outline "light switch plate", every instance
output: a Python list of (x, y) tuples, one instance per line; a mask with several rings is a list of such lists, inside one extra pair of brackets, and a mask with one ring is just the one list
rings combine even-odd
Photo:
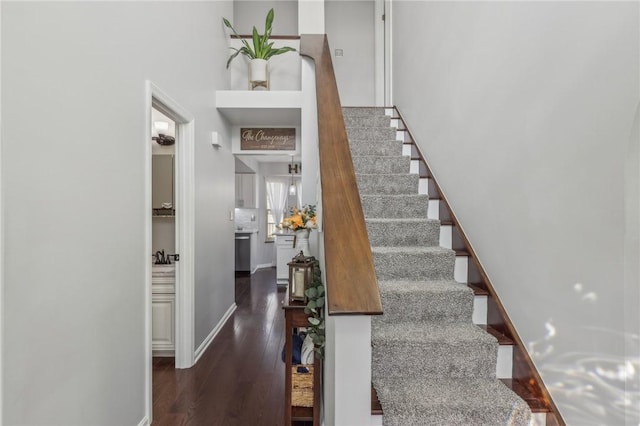
[(342, 57), (343, 55), (343, 49), (335, 49), (335, 56), (338, 57)]
[(218, 132), (214, 131), (212, 131), (210, 135), (210, 141), (212, 146), (216, 148), (220, 148), (221, 144), (221, 141)]

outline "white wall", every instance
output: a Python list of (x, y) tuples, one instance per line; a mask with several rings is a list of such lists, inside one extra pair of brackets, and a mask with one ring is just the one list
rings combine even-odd
[[(325, 26), (331, 52), (333, 64), (342, 105), (347, 106), (375, 106), (375, 86), (374, 73), (375, 69), (374, 46), (374, 14), (375, 2), (371, 0), (357, 0), (355, 1), (326, 1), (325, 6)], [(335, 49), (341, 49), (344, 56), (335, 56)]]
[[(144, 414), (144, 271), (152, 253), (144, 253), (144, 220), (151, 213), (144, 210), (145, 127), (145, 79), (150, 79), (196, 118), (196, 314), (195, 347), (199, 346), (234, 300), (233, 277), (233, 225), (229, 218), (234, 198), (234, 162), (228, 145), (214, 151), (208, 142), (207, 132), (220, 131), (224, 141), (230, 141), (229, 130), (211, 105), (214, 90), (229, 87), (225, 61), (228, 50), (221, 16), (232, 17), (232, 2), (2, 2), (2, 179), (4, 190), (6, 233), (3, 357), (3, 423), (9, 425), (136, 425)], [(160, 31), (159, 24), (170, 24), (168, 31)]]
[(270, 9), (274, 8), (274, 19), (272, 29), (272, 35), (298, 35), (298, 0), (261, 0), (257, 1), (249, 0), (234, 0), (234, 19), (232, 20), (227, 16), (238, 33), (244, 35), (253, 33), (251, 32), (254, 25), (260, 34), (264, 33), (265, 18)]
[[(625, 199), (625, 160), (629, 146), (631, 129), (638, 100), (639, 50), (638, 2), (422, 2), (394, 1), (393, 32), (394, 101), (403, 113), (449, 199), (536, 364), (569, 425), (624, 424), (624, 376), (630, 389), (627, 424), (638, 425), (638, 353), (625, 353), (625, 339), (638, 339), (637, 297), (626, 310), (636, 318), (625, 325), (623, 266), (625, 239), (625, 203), (637, 205), (638, 191), (628, 191)], [(626, 354), (635, 372), (623, 361)], [(630, 161), (637, 167), (637, 156)]]

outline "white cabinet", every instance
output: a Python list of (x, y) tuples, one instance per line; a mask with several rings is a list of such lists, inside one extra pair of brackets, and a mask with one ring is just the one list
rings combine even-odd
[(256, 174), (241, 174), (239, 173), (235, 175), (236, 182), (235, 186), (236, 202), (236, 207), (243, 208), (257, 208), (256, 197)]
[(152, 268), (152, 348), (153, 356), (174, 356), (175, 352), (175, 271), (176, 265), (154, 265)]
[(173, 356), (175, 352), (175, 294), (152, 294), (152, 347), (154, 356)]
[(296, 249), (293, 248), (294, 235), (276, 235), (276, 262), (277, 283), (281, 285), (286, 285), (288, 282), (288, 276), (289, 272), (287, 264), (291, 262), (292, 258), (296, 255)]

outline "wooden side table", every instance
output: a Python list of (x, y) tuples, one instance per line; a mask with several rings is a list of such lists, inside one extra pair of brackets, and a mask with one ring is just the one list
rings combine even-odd
[(314, 354), (313, 375), (313, 407), (306, 407), (292, 406), (292, 366), (292, 359), (293, 341), (292, 336), (294, 329), (308, 326), (308, 315), (304, 313), (304, 304), (301, 302), (289, 302), (288, 289), (282, 304), (285, 312), (285, 402), (285, 425), (290, 426), (292, 422), (301, 421), (312, 421), (314, 426), (320, 426), (320, 406), (322, 387), (322, 362), (316, 354)]

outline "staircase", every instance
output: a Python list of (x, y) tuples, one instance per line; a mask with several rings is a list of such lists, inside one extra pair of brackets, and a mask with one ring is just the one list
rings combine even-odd
[(451, 245), (451, 233), (441, 232), (441, 223), (429, 200), (428, 191), (409, 155), (403, 155), (403, 142), (399, 141), (384, 108), (344, 108), (344, 117), (385, 314), (374, 318), (372, 328), (372, 380), (383, 411), (385, 426), (432, 425), (529, 425), (532, 421), (532, 414), (528, 404), (497, 378), (510, 379), (511, 359), (499, 360), (499, 333), (486, 326), (486, 311), (473, 306), (477, 301)]

